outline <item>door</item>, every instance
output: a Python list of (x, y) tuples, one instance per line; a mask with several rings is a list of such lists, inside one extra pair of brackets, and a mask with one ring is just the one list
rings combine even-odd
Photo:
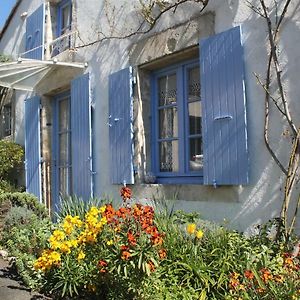
[(70, 96), (70, 92), (66, 92), (55, 97), (54, 101), (53, 110), (53, 139), (52, 143), (53, 167), (53, 189), (52, 193), (53, 195), (54, 209), (56, 210), (59, 199), (59, 197), (63, 197), (72, 194), (72, 185), (71, 142), (71, 126), (70, 103), (71, 105)]

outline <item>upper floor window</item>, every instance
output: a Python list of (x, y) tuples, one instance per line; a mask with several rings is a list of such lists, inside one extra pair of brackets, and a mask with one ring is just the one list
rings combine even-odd
[(57, 17), (57, 35), (58, 37), (66, 33), (71, 30), (72, 12), (72, 4), (71, 0), (63, 0), (58, 4)]
[(203, 161), (202, 140), (201, 120), (200, 77), (199, 62), (192, 62), (182, 63), (164, 70), (153, 73), (153, 125), (153, 169), (159, 181), (164, 182), (167, 180), (169, 182), (187, 181), (194, 180), (187, 177), (197, 177), (202, 176)]
[(51, 55), (52, 57), (56, 55), (57, 55), (65, 50), (70, 48), (71, 42), (72, 17), (72, 1), (70, 0), (63, 0), (57, 4), (56, 11), (56, 38), (52, 44)]

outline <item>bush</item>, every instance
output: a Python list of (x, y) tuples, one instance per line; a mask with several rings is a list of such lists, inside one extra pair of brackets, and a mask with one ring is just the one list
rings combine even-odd
[(47, 217), (48, 215), (47, 211), (44, 205), (40, 203), (37, 197), (31, 194), (27, 193), (16, 192), (14, 193), (6, 193), (0, 194), (0, 205), (5, 202), (9, 202), (12, 206), (24, 207), (29, 209), (33, 211), (34, 213), (40, 217)]
[(12, 192), (16, 190), (12, 181), (12, 172), (22, 168), (23, 164), (24, 151), (22, 146), (12, 142), (3, 140), (0, 140), (0, 190), (3, 192)]
[(52, 226), (49, 218), (41, 218), (41, 216), (36, 215), (34, 211), (26, 207), (17, 206), (13, 206), (8, 212), (4, 220), (4, 225), (1, 237), (1, 243), (8, 251), (11, 256), (15, 257), (15, 265), (17, 270), (25, 284), (32, 288), (39, 288), (42, 284), (42, 277), (33, 269), (33, 264), (37, 257), (41, 255), (43, 249), (47, 247)]

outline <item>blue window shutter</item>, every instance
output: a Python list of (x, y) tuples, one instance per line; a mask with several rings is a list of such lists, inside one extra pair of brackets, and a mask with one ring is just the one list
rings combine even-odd
[(111, 178), (111, 184), (134, 184), (133, 155), (133, 110), (132, 75), (132, 68), (130, 67), (109, 75), (109, 137), (111, 162), (110, 166)]
[(25, 58), (42, 60), (44, 57), (44, 38), (45, 16), (45, 6), (43, 3), (40, 7), (27, 17), (26, 22), (26, 41), (25, 50), (26, 52), (24, 56)]
[(41, 159), (40, 136), (40, 97), (36, 96), (30, 99), (26, 99), (25, 104), (25, 160), (26, 182), (26, 191), (35, 195), (42, 201), (41, 190)]
[(91, 114), (89, 73), (75, 78), (71, 83), (71, 139), (72, 143), (71, 147), (72, 167), (72, 183), (73, 193), (85, 200), (90, 199), (93, 195), (92, 166), (92, 157), (91, 134)]
[(204, 184), (211, 185), (239, 185), (248, 183), (248, 157), (247, 142), (246, 119), (246, 104), (244, 80), (243, 48), (241, 41), (241, 27), (236, 27), (229, 30), (200, 41), (201, 87), (201, 94), (203, 114), (202, 120), (203, 132), (204, 176)]

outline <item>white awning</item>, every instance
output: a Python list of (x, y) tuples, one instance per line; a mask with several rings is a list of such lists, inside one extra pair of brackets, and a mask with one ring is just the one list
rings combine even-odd
[(17, 89), (18, 90), (33, 91), (36, 85), (51, 71), (56, 69), (73, 68), (79, 68), (84, 69), (88, 65), (85, 63), (77, 63), (59, 62), (54, 60), (48, 61), (36, 60), (19, 58), (18, 61), (11, 62), (5, 63), (0, 64), (0, 86)]

